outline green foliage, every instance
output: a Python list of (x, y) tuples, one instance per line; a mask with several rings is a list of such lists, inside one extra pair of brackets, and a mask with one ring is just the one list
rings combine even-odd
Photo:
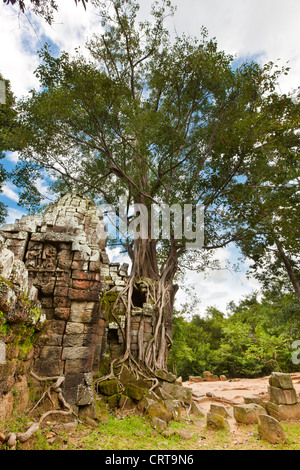
[(225, 318), (223, 314), (212, 308), (208, 309), (204, 317), (194, 316), (190, 322), (185, 320), (182, 315), (176, 314), (174, 321), (174, 345), (170, 353), (170, 367), (176, 367), (176, 372), (185, 379), (193, 375), (200, 375), (206, 370), (218, 375), (224, 374), (230, 377), (253, 377), (268, 374), (273, 370), (280, 370), (289, 372), (297, 370), (297, 366), (292, 363), (292, 351), (291, 346), (294, 341), (300, 338), (300, 326), (298, 321), (300, 310), (299, 304), (293, 295), (280, 295), (268, 292), (259, 303), (255, 296), (242, 300), (239, 305), (230, 304), (230, 314)]

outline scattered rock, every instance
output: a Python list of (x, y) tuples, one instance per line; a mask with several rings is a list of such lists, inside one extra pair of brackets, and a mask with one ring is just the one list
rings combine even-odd
[(263, 414), (267, 414), (265, 408), (254, 403), (252, 403), (248, 404), (234, 405), (233, 410), (235, 420), (240, 423), (247, 424), (253, 424), (258, 422), (258, 415)]
[(185, 428), (176, 430), (176, 434), (182, 439), (184, 439), (188, 440), (194, 437), (194, 432), (188, 429), (183, 429)]
[(265, 439), (272, 443), (286, 442), (286, 435), (284, 430), (279, 422), (274, 418), (270, 416), (266, 415), (258, 415), (258, 431), (260, 436)]
[(204, 371), (203, 374), (204, 381), (218, 381), (220, 380), (218, 376), (216, 375), (211, 374), (209, 371)]
[(156, 417), (163, 420), (168, 423), (168, 422), (172, 420), (172, 413), (169, 412), (164, 406), (157, 402), (152, 402), (146, 411), (147, 415), (152, 419)]
[(143, 399), (143, 398), (148, 392), (149, 386), (142, 380), (137, 380), (134, 382), (128, 382), (125, 386), (125, 388), (124, 395), (128, 396), (128, 397), (138, 401)]
[(182, 385), (183, 380), (182, 377), (178, 377), (175, 381), (175, 384), (178, 385)]
[(106, 424), (108, 423), (109, 419), (109, 413), (105, 403), (104, 402), (100, 402), (99, 405), (98, 413), (97, 417), (99, 421), (100, 422)]
[(192, 401), (191, 408), (191, 414), (195, 416), (202, 417), (206, 416), (206, 414), (204, 410), (202, 410), (200, 406), (194, 401)]
[(219, 377), (221, 381), (227, 381), (227, 379), (225, 375), (220, 375), (220, 377)]
[(166, 398), (170, 398), (183, 401), (184, 404), (190, 405), (192, 401), (192, 392), (191, 388), (176, 385), (165, 382), (162, 385), (161, 390)]
[(203, 382), (205, 380), (200, 376), (189, 376), (189, 381), (191, 382), (195, 382), (195, 383), (199, 382)]
[(85, 424), (87, 425), (95, 428), (98, 427), (98, 423), (94, 420), (92, 418), (86, 417), (85, 420)]
[(176, 379), (176, 376), (173, 374), (162, 369), (158, 370), (156, 370), (155, 373), (156, 377), (164, 381), (171, 383), (175, 383)]
[(210, 412), (213, 413), (218, 414), (224, 417), (224, 418), (228, 418), (229, 416), (225, 407), (221, 405), (213, 404), (211, 404), (210, 407)]
[(229, 425), (228, 422), (225, 417), (219, 414), (209, 412), (208, 411), (206, 420), (207, 419), (206, 423), (207, 427), (213, 429), (218, 430), (225, 429), (225, 430), (229, 429)]
[(244, 397), (244, 402), (245, 404), (249, 404), (254, 403), (265, 408), (266, 404), (260, 397)]
[(111, 396), (117, 394), (119, 391), (118, 383), (116, 379), (111, 379), (113, 380), (106, 380), (99, 383), (98, 387), (99, 393), (100, 393), (107, 396)]
[(165, 405), (165, 406), (168, 411), (172, 414), (172, 418), (175, 420), (180, 420), (182, 411), (182, 406), (180, 401), (178, 400), (173, 400), (169, 399), (164, 401)]
[(163, 431), (162, 434), (165, 438), (171, 437), (171, 436), (175, 435), (176, 431), (173, 429), (167, 429)]
[(168, 425), (167, 425), (166, 421), (163, 420), (157, 417), (154, 417), (151, 421), (151, 425), (152, 427), (160, 432), (162, 432), (166, 430)]

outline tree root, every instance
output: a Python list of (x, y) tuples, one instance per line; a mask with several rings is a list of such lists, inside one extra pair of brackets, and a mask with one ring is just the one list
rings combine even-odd
[(34, 434), (40, 429), (41, 425), (45, 418), (53, 414), (59, 414), (64, 416), (69, 415), (73, 413), (71, 406), (65, 401), (62, 394), (62, 390), (60, 386), (66, 378), (64, 376), (46, 377), (38, 377), (35, 373), (31, 371), (30, 374), (37, 380), (41, 382), (45, 381), (56, 380), (55, 384), (51, 385), (43, 394), (41, 398), (33, 408), (28, 412), (31, 413), (37, 407), (46, 396), (50, 399), (50, 400), (54, 409), (54, 402), (51, 396), (51, 391), (52, 391), (58, 394), (58, 400), (66, 410), (59, 410), (53, 409), (46, 412), (40, 417), (38, 422), (31, 425), (26, 432), (8, 433), (5, 437), (4, 441), (8, 448), (15, 449), (18, 441), (22, 443), (26, 442)]
[[(157, 387), (159, 383), (155, 375), (155, 369), (166, 369), (166, 353), (172, 344), (172, 340), (166, 330), (165, 321), (164, 309), (169, 300), (169, 286), (165, 284), (165, 276), (158, 280), (152, 281), (143, 278), (143, 283), (147, 289), (146, 296), (147, 302), (151, 301), (156, 313), (153, 336), (148, 343), (146, 349), (144, 349), (144, 319), (142, 315), (138, 335), (138, 358), (136, 361), (131, 352), (131, 311), (134, 306), (132, 298), (135, 282), (135, 278), (132, 274), (128, 280), (126, 285), (119, 293), (109, 313), (118, 325), (124, 341), (125, 349), (124, 355), (113, 360), (110, 365), (110, 372), (106, 375), (97, 379), (94, 383), (95, 389), (102, 381), (116, 379), (121, 389), (123, 387), (119, 380), (120, 374), (115, 373), (114, 368), (120, 366), (124, 363), (127, 362), (129, 368), (137, 379), (142, 378), (153, 382), (150, 391), (153, 391)], [(116, 311), (120, 303), (125, 307), (126, 315), (126, 321), (125, 328), (122, 327), (117, 315)]]

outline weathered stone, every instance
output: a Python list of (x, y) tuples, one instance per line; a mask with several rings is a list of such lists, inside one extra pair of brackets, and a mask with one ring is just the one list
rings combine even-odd
[(154, 417), (151, 421), (151, 423), (150, 423), (152, 427), (160, 432), (165, 431), (167, 428), (167, 422), (157, 417)]
[(272, 372), (270, 377), (269, 378), (269, 384), (273, 387), (284, 389), (293, 389), (293, 383), (290, 374), (277, 372)]
[(151, 404), (155, 403), (158, 400), (154, 400), (148, 397), (148, 396), (144, 396), (139, 402), (138, 407), (143, 412), (147, 410)]
[(163, 437), (168, 438), (175, 435), (176, 433), (175, 429), (167, 429), (162, 432)]
[(194, 436), (195, 435), (193, 431), (189, 429), (181, 428), (176, 430), (176, 434), (182, 439), (187, 440), (192, 439)]
[(269, 415), (270, 415), (279, 421), (293, 419), (297, 420), (300, 419), (300, 403), (295, 404), (291, 405), (279, 405), (271, 402), (267, 402), (266, 405), (266, 409)]
[(120, 382), (124, 385), (129, 382), (131, 382), (135, 380), (133, 373), (130, 371), (126, 364), (123, 364), (122, 367), (120, 377)]
[(192, 401), (192, 391), (190, 388), (177, 385), (168, 383), (169, 382), (163, 382), (161, 389), (165, 394), (165, 398), (171, 398), (177, 400), (182, 400), (185, 404), (190, 405)]
[(265, 402), (259, 397), (244, 397), (244, 402), (245, 404), (249, 404), (253, 403), (258, 405), (264, 408), (265, 408)]
[(204, 381), (218, 381), (220, 380), (218, 376), (212, 374), (208, 371), (204, 371), (203, 374)]
[(175, 420), (179, 420), (181, 419), (182, 407), (181, 402), (178, 400), (172, 400), (168, 399), (170, 400), (165, 400), (164, 404), (167, 410), (172, 414), (172, 418)]
[(1, 276), (6, 279), (8, 279), (12, 271), (14, 263), (14, 253), (10, 250), (5, 247), (1, 247), (0, 254), (0, 266)]
[(176, 379), (176, 376), (173, 374), (162, 369), (160, 370), (156, 370), (155, 373), (156, 377), (162, 380), (170, 383), (174, 383)]
[(107, 400), (107, 403), (110, 409), (114, 409), (118, 408), (120, 400), (120, 394), (115, 394), (110, 396), (109, 396)]
[(200, 376), (189, 376), (189, 381), (192, 382), (202, 382), (205, 380)]
[(235, 420), (240, 423), (247, 424), (253, 424), (258, 422), (258, 415), (261, 414), (267, 414), (266, 409), (254, 403), (250, 403), (252, 404), (248, 404), (234, 405), (233, 410)]
[(127, 396), (135, 400), (139, 401), (143, 399), (148, 392), (148, 386), (142, 381), (137, 381), (133, 382), (127, 382), (125, 386), (125, 389), (123, 393)]
[(266, 415), (258, 415), (258, 432), (261, 437), (274, 444), (281, 442), (286, 442), (287, 438), (284, 430), (278, 421), (274, 418), (270, 416)]
[(210, 412), (213, 413), (218, 414), (224, 417), (224, 418), (228, 418), (229, 416), (225, 407), (221, 405), (213, 404), (211, 404), (210, 407)]
[(211, 428), (217, 430), (225, 430), (229, 429), (229, 425), (228, 422), (224, 416), (212, 412), (208, 412), (207, 415), (206, 420), (206, 424), (208, 428)]
[(152, 419), (156, 417), (168, 423), (168, 422), (172, 420), (172, 413), (169, 412), (164, 406), (157, 402), (155, 402), (150, 404), (146, 411), (147, 415)]
[(272, 402), (278, 404), (292, 405), (297, 403), (298, 401), (296, 392), (294, 388), (290, 389), (283, 389), (274, 387), (270, 385), (268, 386), (269, 400)]
[(119, 388), (118, 383), (116, 379), (111, 379), (113, 380), (106, 380), (99, 383), (98, 387), (99, 393), (109, 396), (111, 396), (116, 394), (119, 392)]
[(121, 395), (120, 397), (119, 404), (119, 408), (122, 410), (134, 409), (136, 405), (135, 405), (134, 401), (130, 398), (124, 395)]
[(202, 417), (206, 416), (206, 414), (204, 410), (194, 401), (192, 401), (191, 407), (191, 411), (192, 415), (200, 417), (202, 416)]

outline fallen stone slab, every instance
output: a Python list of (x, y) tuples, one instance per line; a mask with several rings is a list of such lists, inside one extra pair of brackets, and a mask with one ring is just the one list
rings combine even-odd
[(238, 423), (249, 424), (254, 424), (258, 422), (258, 416), (261, 414), (267, 414), (267, 412), (264, 407), (258, 405), (254, 403), (249, 403), (251, 404), (246, 404), (234, 405), (233, 410), (234, 417), (235, 419)]
[(167, 422), (157, 417), (154, 417), (151, 421), (151, 423), (150, 423), (152, 427), (160, 432), (165, 431), (167, 428), (168, 427)]
[(258, 432), (260, 436), (270, 442), (275, 444), (281, 442), (286, 442), (286, 435), (284, 430), (280, 423), (274, 418), (268, 415), (258, 415)]
[(219, 414), (209, 411), (206, 418), (206, 423), (207, 427), (216, 430), (225, 430), (229, 429), (229, 424), (226, 418), (223, 416)]

